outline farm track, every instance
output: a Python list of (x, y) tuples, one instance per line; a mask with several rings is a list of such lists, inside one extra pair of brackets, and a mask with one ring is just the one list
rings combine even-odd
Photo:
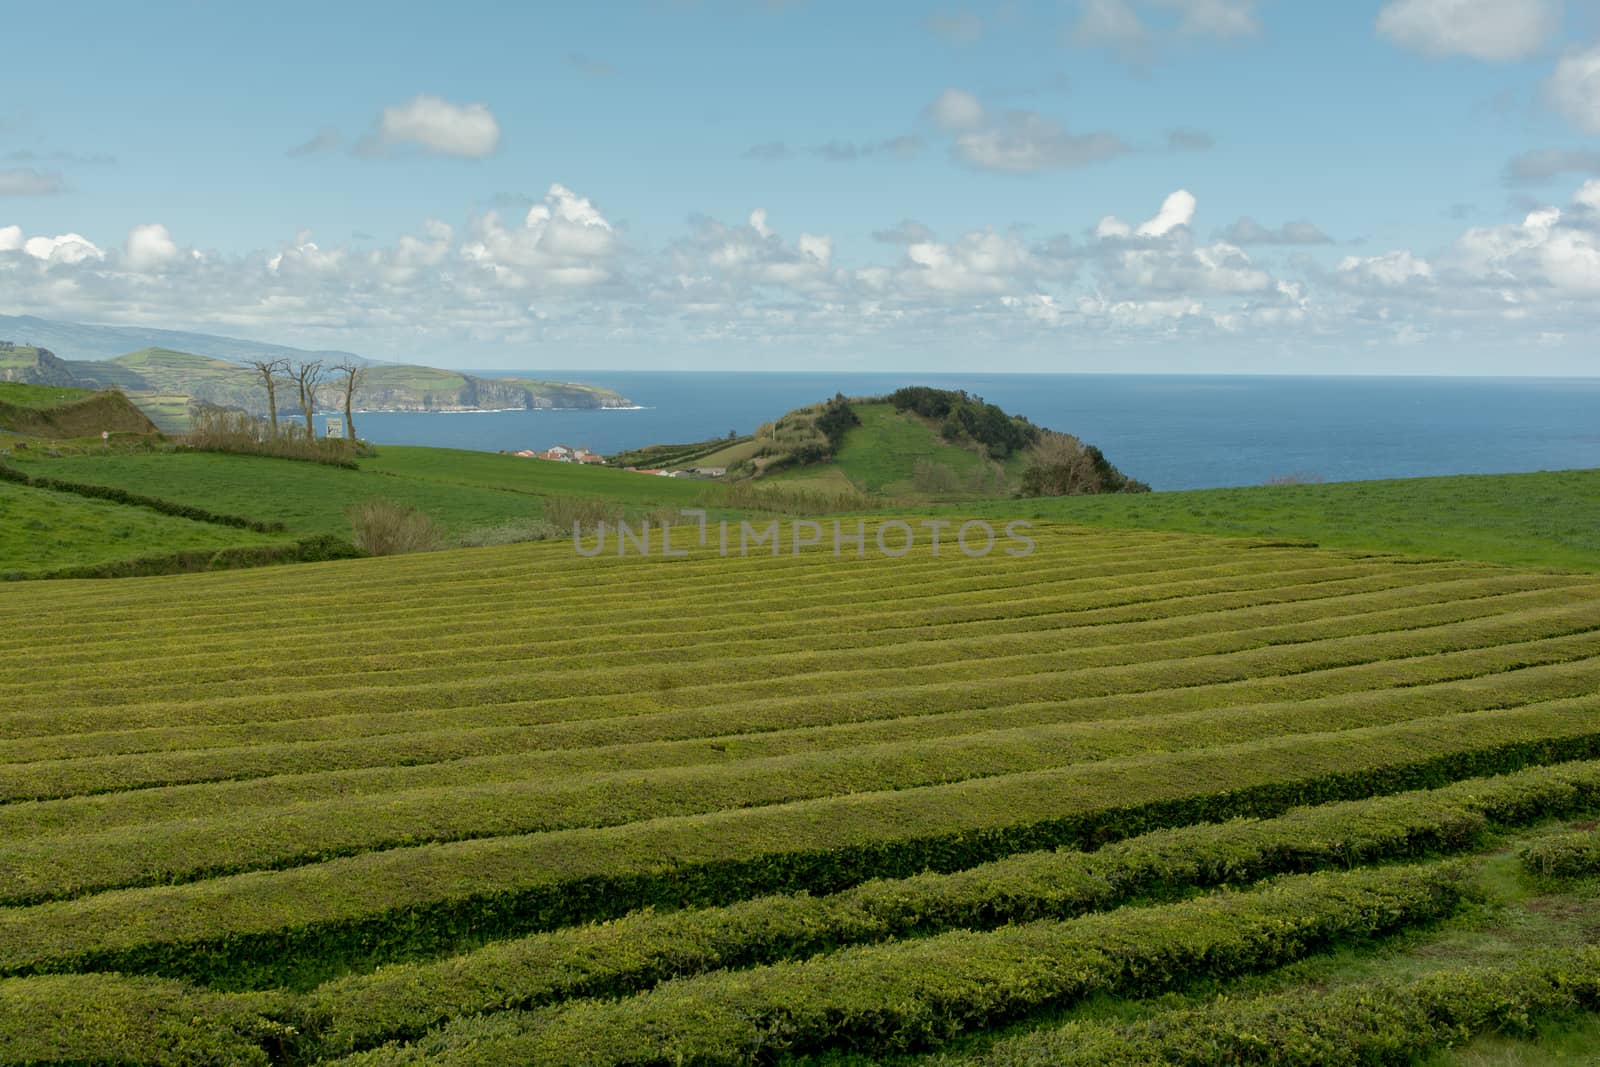
[[(709, 1048), (916, 1048), (1088, 995), (1150, 993), (1202, 972), (1216, 978), (1273, 967), (1345, 937), (1373, 938), (1450, 915), (1460, 904), (1451, 868), (1431, 862), (1138, 908), (1139, 883), (1044, 908), (1010, 882), (1016, 913), (968, 902), (949, 919), (866, 920), (811, 900), (1042, 859), (1122, 855), (1114, 842), (1246, 816), (1272, 820), (1303, 804), (1334, 841), (1360, 805), (1449, 796), (1367, 851), (1396, 860), (1470, 847), (1486, 825), (1600, 807), (1600, 771), (1563, 771), (1600, 758), (1600, 580), (1582, 575), (1153, 534), (1117, 534), (1035, 525), (1032, 557), (835, 559), (827, 551), (745, 559), (576, 559), (565, 544), (113, 582), (14, 585), (0, 609), (0, 951), (0, 990), (57, 975), (118, 970), (102, 1011), (175, 980), (227, 990), (291, 989), (217, 999), (172, 983), (209, 1036), (256, 1048), (274, 1018), (303, 1034), (273, 1054), (302, 1060), (369, 1049), (370, 1061), (494, 1062), (489, 1052), (544, 1062), (711, 1062)], [(481, 1002), (448, 983), (484, 962), (572, 941), (578, 954), (604, 919), (669, 952), (646, 907), (724, 927), (759, 899), (839, 927), (810, 941), (764, 940), (769, 916), (683, 971), (649, 962), (538, 994), (509, 988)], [(1290, 861), (1264, 825), (1237, 833), (1258, 877), (1334, 865), (1333, 854)], [(1102, 964), (1089, 945), (1109, 937), (1150, 956), (1154, 985)], [(1494, 791), (1549, 793), (1530, 809), (1483, 807)], [(964, 974), (955, 993), (913, 978), (935, 964)], [(375, 1048), (446, 1024), (415, 1048)], [(1278, 933), (1287, 915), (1303, 916), (1303, 936)], [(1196, 873), (1181, 884), (1212, 888), (1228, 880)], [(1450, 783), (1482, 777), (1466, 800)]]

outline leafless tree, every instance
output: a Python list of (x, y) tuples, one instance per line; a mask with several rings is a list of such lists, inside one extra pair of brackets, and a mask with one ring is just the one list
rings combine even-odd
[(365, 377), (366, 368), (353, 359), (347, 358), (335, 364), (332, 369), (343, 374), (345, 378), (344, 387), (344, 412), (347, 437), (353, 441), (356, 437), (352, 415), (353, 397)]
[(248, 363), (261, 375), (267, 394), (270, 423), (273, 436), (277, 436), (278, 430), (276, 392), (277, 376), (289, 374), (290, 364), (286, 358), (252, 360)]
[(315, 439), (313, 416), (316, 404), (316, 394), (319, 387), (325, 380), (324, 366), (321, 360), (291, 364), (290, 377), (298, 387), (300, 407), (304, 415), (307, 439)]

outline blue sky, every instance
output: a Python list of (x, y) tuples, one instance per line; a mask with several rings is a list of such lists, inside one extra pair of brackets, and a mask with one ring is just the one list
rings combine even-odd
[(200, 330), (453, 366), (1328, 373), (1595, 374), (1600, 303), (1600, 3), (1556, 0), (1093, 0), (987, 5), (716, 2), (584, 5), (284, 4), (4, 5), (9, 77), (0, 104), (0, 312)]

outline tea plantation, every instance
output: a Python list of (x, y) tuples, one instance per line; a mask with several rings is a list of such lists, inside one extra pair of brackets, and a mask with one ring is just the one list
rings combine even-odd
[(713, 1064), (1403, 1063), (1488, 1041), (1521, 1043), (1554, 1063), (1600, 1034), (1600, 853), (1590, 836), (1600, 807), (1600, 575), (1173, 534), (1036, 523), (1032, 555), (967, 557), (948, 542), (894, 559), (873, 551), (872, 518), (864, 556), (819, 547), (727, 559), (675, 529), (686, 557), (577, 556), (570, 541), (119, 581), (11, 583), (0, 598), (0, 1063)]

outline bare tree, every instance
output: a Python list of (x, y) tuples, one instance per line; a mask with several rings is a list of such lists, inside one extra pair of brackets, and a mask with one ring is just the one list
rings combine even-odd
[(289, 374), (290, 364), (286, 358), (252, 360), (248, 363), (261, 375), (266, 389), (272, 435), (277, 437), (278, 429), (276, 393), (277, 376)]
[(345, 375), (344, 390), (344, 412), (347, 437), (354, 442), (356, 438), (352, 414), (353, 397), (365, 377), (366, 368), (352, 359), (347, 358), (334, 365), (332, 369)]
[(315, 432), (313, 418), (316, 402), (316, 391), (325, 380), (323, 364), (321, 360), (296, 363), (291, 366), (290, 376), (298, 388), (300, 406), (305, 418), (307, 439), (315, 439)]

